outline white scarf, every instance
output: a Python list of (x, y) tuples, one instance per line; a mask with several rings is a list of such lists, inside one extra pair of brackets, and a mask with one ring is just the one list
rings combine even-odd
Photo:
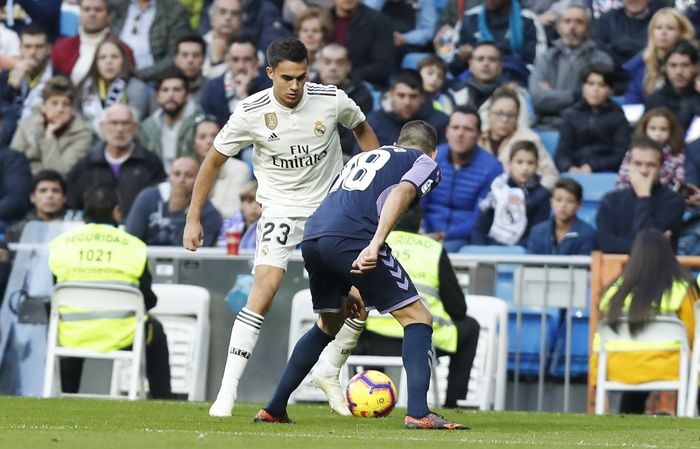
[(46, 66), (41, 75), (38, 81), (33, 88), (29, 88), (29, 81), (26, 77), (21, 81), (20, 86), (22, 105), (21, 114), (21, 118), (26, 118), (30, 116), (34, 110), (39, 108), (43, 104), (42, 94), (45, 84), (53, 75), (53, 68), (50, 62), (47, 62)]
[(79, 56), (72, 70), (70, 77), (74, 85), (78, 85), (85, 77), (88, 73), (93, 62), (99, 44), (109, 32), (109, 28), (106, 28), (94, 34), (86, 34), (82, 28), (79, 29), (80, 44), (79, 51)]
[(123, 97), (126, 93), (127, 82), (120, 78), (116, 78), (110, 85), (106, 93), (104, 104), (100, 98), (98, 86), (92, 86), (92, 79), (88, 79), (84, 85), (84, 98), (82, 102), (82, 109), (84, 117), (91, 122), (94, 130), (99, 133), (101, 120), (105, 109), (112, 105), (121, 103)]
[(234, 77), (231, 71), (227, 70), (224, 75), (223, 81), (224, 83), (225, 97), (229, 107), (229, 111), (233, 112), (237, 104), (240, 100), (237, 94), (234, 81)]
[(497, 242), (506, 245), (516, 245), (523, 235), (527, 226), (527, 220), (525, 198), (525, 194), (523, 189), (519, 187), (510, 187), (507, 183), (509, 176), (506, 172), (494, 179), (491, 185), (491, 189), (488, 195), (480, 204), (481, 210), (486, 210), (490, 208), (494, 208), (494, 218), (488, 236)]

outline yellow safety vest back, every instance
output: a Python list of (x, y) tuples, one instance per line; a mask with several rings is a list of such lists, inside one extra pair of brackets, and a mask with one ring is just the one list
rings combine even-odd
[[(428, 237), (416, 234), (399, 231), (392, 231), (387, 238), (386, 242), (391, 247), (393, 256), (399, 261), (410, 277), (433, 318), (433, 342), (436, 347), (444, 351), (454, 353), (457, 347), (457, 329), (446, 312), (443, 304), (439, 297), (439, 263), (442, 250), (442, 244)], [(366, 328), (373, 332), (390, 337), (403, 338), (403, 328), (392, 316), (386, 315), (380, 317), (370, 316), (367, 321)]]
[[(689, 286), (687, 282), (683, 280), (675, 280), (670, 289), (665, 291), (659, 304), (659, 315), (676, 315), (682, 304), (685, 297), (688, 292)], [(622, 341), (620, 342), (609, 342), (606, 346), (607, 350), (616, 351), (665, 350), (675, 350), (679, 349), (679, 344), (672, 342), (648, 342)], [(610, 301), (622, 284), (622, 277), (615, 282), (602, 295), (599, 305), (599, 309), (603, 312), (608, 310)], [(632, 299), (632, 294), (628, 294), (623, 305), (623, 314), (626, 314), (631, 305)], [(598, 334), (595, 334), (593, 343), (594, 351), (599, 351), (600, 346)]]
[[(49, 245), (49, 265), (58, 282), (80, 281), (85, 282), (120, 282), (138, 286), (140, 278), (145, 268), (147, 259), (146, 246), (141, 240), (110, 225), (98, 224), (87, 224), (54, 238)], [(69, 347), (91, 349), (105, 352), (122, 348), (132, 344), (134, 335), (135, 319), (133, 312), (108, 311), (91, 310), (81, 308), (61, 307), (58, 331), (59, 345)]]

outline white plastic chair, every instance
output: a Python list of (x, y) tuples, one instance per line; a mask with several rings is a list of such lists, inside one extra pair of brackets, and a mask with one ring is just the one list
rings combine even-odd
[[(158, 298), (157, 305), (147, 313), (158, 319), (163, 326), (167, 338), (171, 376), (171, 387), (174, 394), (186, 395), (189, 401), (205, 401), (210, 331), (210, 319), (209, 315), (210, 301), (209, 291), (199, 286), (180, 284), (153, 284), (152, 289)], [(128, 375), (125, 365), (115, 364), (115, 374), (112, 379), (120, 379), (113, 386), (113, 393), (124, 391), (127, 384)]]
[[(60, 386), (60, 372), (58, 357), (77, 357), (84, 358), (122, 360), (128, 362), (128, 399), (133, 400), (144, 397), (145, 352), (144, 347), (144, 304), (141, 292), (135, 287), (122, 284), (106, 283), (66, 282), (55, 285), (51, 301), (43, 393), (43, 397), (63, 396)], [(89, 349), (64, 347), (58, 345), (58, 325), (60, 318), (59, 307), (71, 307), (91, 309), (97, 312), (117, 311), (122, 312), (133, 312), (135, 317), (135, 329), (132, 349), (101, 352)], [(111, 394), (99, 397), (121, 397)], [(84, 396), (98, 396), (96, 395), (80, 395)]]
[(693, 342), (693, 347), (690, 365), (690, 373), (688, 385), (688, 398), (686, 404), (686, 416), (692, 417), (697, 415), (697, 399), (700, 368), (700, 301), (696, 301), (694, 309), (695, 323), (695, 330)]
[[(646, 325), (636, 335), (632, 336), (627, 325), (626, 319), (621, 319), (616, 332), (611, 329), (604, 320), (598, 324), (598, 333), (600, 337), (600, 349), (598, 355), (598, 366), (596, 392), (595, 413), (599, 415), (605, 413), (605, 400), (607, 391), (652, 391), (669, 390), (678, 392), (677, 409), (677, 416), (684, 416), (686, 412), (686, 407), (689, 361), (689, 347), (685, 325), (677, 317), (660, 316), (655, 318)], [(630, 384), (607, 380), (607, 354), (614, 352), (607, 345), (616, 342), (675, 342), (680, 344), (679, 381), (654, 381), (638, 384)]]
[(503, 300), (495, 297), (478, 295), (466, 295), (467, 313), (479, 323), (480, 327), (479, 339), (475, 358), (470, 377), (469, 388), (466, 400), (458, 401), (458, 405), (477, 407), (481, 410), (487, 410), (491, 409), (499, 411), (504, 410), (507, 374), (508, 336), (508, 304)]

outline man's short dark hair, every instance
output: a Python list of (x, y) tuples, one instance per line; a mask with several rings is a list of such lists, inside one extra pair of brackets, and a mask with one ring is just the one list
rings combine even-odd
[(499, 59), (502, 59), (502, 51), (494, 41), (482, 41), (475, 43), (472, 47), (472, 51), (470, 57), (473, 56), (475, 50), (481, 47), (485, 47), (486, 46), (494, 48), (498, 51)]
[(683, 39), (675, 44), (667, 54), (663, 61), (665, 65), (672, 54), (678, 54), (688, 56), (692, 64), (695, 65), (698, 61), (698, 51), (696, 47), (687, 40)]
[(635, 149), (656, 151), (659, 155), (659, 159), (662, 164), (663, 160), (663, 149), (661, 144), (650, 138), (645, 136), (639, 137), (634, 137), (630, 144), (630, 152)]
[(20, 30), (19, 35), (21, 39), (25, 35), (35, 36), (40, 35), (44, 35), (47, 41), (49, 40), (48, 31), (47, 33), (46, 29), (39, 24), (34, 22), (25, 26)]
[(113, 211), (119, 204), (118, 192), (114, 186), (104, 184), (100, 184), (94, 188), (87, 190), (83, 196), (84, 208), (84, 217), (86, 222), (107, 223), (114, 223)]
[(290, 61), (296, 63), (308, 62), (308, 54), (305, 45), (295, 37), (279, 37), (272, 41), (269, 45), (266, 53), (268, 66), (274, 69), (283, 61)]
[(33, 187), (32, 188), (32, 192), (36, 192), (36, 190), (41, 182), (54, 182), (59, 184), (63, 194), (65, 195), (66, 191), (66, 183), (62, 175), (59, 172), (49, 169), (38, 171), (33, 177), (32, 180)]
[(612, 88), (615, 80), (614, 75), (613, 69), (609, 65), (598, 63), (593, 63), (585, 67), (582, 76), (581, 80), (582, 84), (586, 83), (590, 75), (594, 74), (598, 75), (602, 78), (605, 85)]
[(437, 133), (434, 127), (428, 123), (422, 120), (414, 120), (406, 123), (401, 129), (400, 134), (397, 140), (397, 145), (402, 147), (413, 148), (428, 154), (432, 153), (435, 149), (437, 145)]
[(450, 117), (457, 113), (474, 116), (476, 119), (477, 127), (477, 131), (481, 132), (481, 124), (482, 126), (480, 115), (477, 109), (470, 105), (462, 105), (454, 108), (454, 109), (450, 115)]
[(419, 72), (414, 69), (400, 69), (395, 75), (391, 85), (392, 89), (399, 84), (403, 84), (414, 90), (418, 90), (423, 94), (423, 86), (422, 79)]
[(189, 87), (189, 82), (186, 76), (182, 70), (177, 67), (173, 66), (169, 66), (164, 69), (158, 73), (154, 81), (154, 87), (156, 92), (159, 90), (163, 82), (169, 79), (179, 79), (183, 81), (185, 90), (187, 91)]
[(234, 44), (247, 44), (252, 46), (255, 50), (257, 55), (257, 47), (256, 42), (253, 37), (248, 34), (244, 33), (234, 37), (230, 40), (229, 49)]
[(184, 43), (194, 43), (200, 45), (203, 55), (206, 55), (206, 43), (204, 39), (200, 36), (196, 34), (191, 34), (180, 38), (177, 42), (176, 47), (176, 53), (179, 53), (180, 45)]
[[(102, 1), (106, 8), (108, 13), (109, 14), (113, 13), (114, 9), (114, 6), (110, 0), (102, 0)], [(78, 0), (78, 5), (81, 6), (84, 0)]]
[(573, 179), (568, 177), (562, 177), (557, 180), (554, 186), (553, 192), (557, 189), (561, 189), (571, 194), (575, 197), (578, 202), (581, 202), (583, 197), (583, 189), (580, 183)]

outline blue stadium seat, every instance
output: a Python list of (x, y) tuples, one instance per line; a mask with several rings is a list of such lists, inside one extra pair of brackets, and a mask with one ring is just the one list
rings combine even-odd
[(509, 337), (508, 362), (508, 372), (514, 372), (517, 346), (519, 345), (520, 356), (519, 371), (520, 375), (535, 376), (539, 374), (540, 355), (544, 350), (545, 358), (545, 371), (549, 363), (552, 346), (559, 328), (559, 309), (548, 310), (545, 315), (545, 347), (541, 348), (541, 311), (534, 309), (524, 309), (521, 313), (521, 322), (520, 333), (516, 333), (517, 325), (517, 314), (513, 309), (509, 313), (508, 333)]
[[(513, 274), (517, 265), (515, 264), (498, 264), (497, 267), (496, 285), (494, 286), (495, 296), (504, 300), (512, 303), (513, 299)], [(468, 254), (514, 254), (512, 255), (526, 254), (526, 249), (520, 246), (477, 245), (468, 245), (461, 248), (459, 253)]]
[(555, 130), (547, 130), (537, 129), (535, 130), (543, 144), (548, 153), (554, 158), (558, 145), (560, 139), (560, 135), (559, 131)]
[(79, 20), (78, 15), (73, 12), (69, 11), (61, 11), (60, 16), (60, 36), (74, 36), (78, 34), (79, 26)]
[(595, 219), (597, 211), (598, 203), (606, 193), (615, 189), (615, 185), (618, 177), (618, 173), (593, 173), (589, 174), (573, 173), (566, 173), (562, 175), (574, 179), (583, 186), (583, 204), (578, 217), (595, 227)]
[(417, 69), (418, 63), (424, 58), (431, 53), (421, 53), (415, 52), (413, 53), (407, 53), (402, 60), (401, 68)]
[[(588, 349), (589, 327), (589, 316), (588, 309), (580, 309), (572, 310), (571, 337), (571, 344), (570, 375), (572, 378), (585, 376), (588, 372)], [(565, 317), (562, 317), (560, 326), (556, 335), (551, 358), (549, 373), (553, 376), (563, 378), (565, 373), (565, 358), (566, 324)]]

